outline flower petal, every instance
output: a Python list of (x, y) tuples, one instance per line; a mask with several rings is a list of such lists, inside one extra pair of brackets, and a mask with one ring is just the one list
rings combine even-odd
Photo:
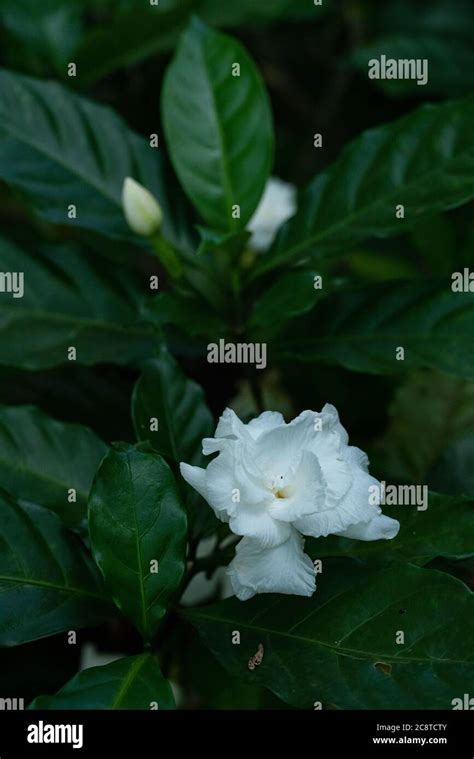
[(310, 411), (305, 411), (288, 424), (284, 424), (262, 433), (255, 443), (255, 451), (256, 461), (261, 469), (272, 473), (277, 477), (284, 474), (299, 461), (302, 451), (310, 448), (310, 442), (314, 435), (314, 421), (316, 414)]
[(215, 438), (228, 438), (249, 440), (248, 432), (244, 423), (239, 418), (232, 409), (226, 408), (220, 418), (215, 433)]
[(338, 449), (342, 446), (346, 446), (349, 438), (348, 433), (340, 422), (339, 415), (336, 408), (331, 404), (325, 404), (321, 412), (317, 416), (321, 419), (322, 425), (322, 429), (319, 431), (324, 434), (319, 436), (319, 439), (325, 438), (324, 443), (326, 448), (331, 439), (333, 445)]
[(393, 539), (398, 534), (400, 527), (400, 522), (382, 514), (377, 514), (369, 522), (360, 522), (350, 526), (345, 530), (337, 534), (345, 537), (359, 540), (368, 541), (383, 539)]
[(339, 533), (351, 525), (360, 522), (367, 522), (381, 512), (378, 503), (379, 484), (377, 480), (359, 468), (354, 467), (352, 485), (342, 499), (331, 508), (324, 508), (319, 512), (296, 521), (293, 525), (304, 535), (319, 537)]
[(206, 470), (206, 482), (207, 500), (209, 504), (215, 511), (217, 516), (222, 519), (224, 513), (230, 517), (235, 515), (236, 511), (241, 508), (242, 504), (251, 505), (261, 504), (268, 496), (268, 491), (262, 486), (260, 473), (255, 467), (251, 453), (246, 446), (237, 441), (228, 440), (217, 457), (209, 464)]
[(290, 524), (275, 519), (270, 515), (266, 505), (250, 505), (243, 503), (239, 503), (237, 508), (229, 523), (230, 528), (235, 534), (245, 536), (253, 539), (264, 549), (277, 546), (285, 542), (290, 536), (292, 529)]
[(282, 498), (275, 497), (268, 507), (269, 514), (275, 519), (287, 522), (291, 522), (319, 511), (325, 503), (325, 490), (322, 472), (317, 457), (309, 451), (303, 451), (300, 462), (292, 478), (291, 494)]
[(310, 596), (315, 592), (316, 584), (314, 566), (311, 560), (303, 551), (304, 539), (293, 529), (290, 536), (283, 544), (274, 548), (262, 549), (258, 541), (246, 537), (237, 545), (236, 556), (227, 569), (235, 595), (242, 601), (247, 600), (258, 593), (280, 593)]
[(246, 426), (254, 440), (258, 439), (261, 434), (265, 432), (285, 424), (284, 418), (280, 412), (265, 411), (257, 417), (251, 420)]
[(206, 472), (206, 470), (200, 467), (190, 465), (183, 462), (179, 465), (181, 474), (186, 482), (192, 487), (207, 501)]

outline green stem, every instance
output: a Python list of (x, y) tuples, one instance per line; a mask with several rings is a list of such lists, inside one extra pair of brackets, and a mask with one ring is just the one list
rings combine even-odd
[(163, 237), (161, 233), (159, 233), (150, 239), (151, 244), (160, 262), (172, 279), (178, 279), (182, 277), (183, 273), (183, 267), (181, 262), (178, 257), (176, 252), (172, 245)]

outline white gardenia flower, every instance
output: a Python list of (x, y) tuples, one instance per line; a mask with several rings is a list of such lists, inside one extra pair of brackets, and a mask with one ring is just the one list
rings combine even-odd
[(130, 177), (127, 177), (124, 181), (122, 192), (122, 204), (125, 217), (129, 226), (136, 234), (146, 237), (150, 237), (160, 230), (163, 220), (163, 215), (161, 207), (155, 198), (147, 189)]
[(180, 467), (183, 478), (203, 496), (221, 520), (228, 523), (232, 532), (243, 537), (237, 546), (236, 556), (227, 569), (234, 592), (240, 600), (246, 600), (258, 593), (281, 593), (311, 596), (316, 588), (314, 565), (304, 551), (304, 536), (320, 537), (335, 534), (362, 540), (392, 539), (399, 531), (399, 522), (382, 514), (380, 506), (380, 483), (368, 473), (368, 459), (364, 452), (348, 444), (348, 434), (341, 425), (336, 408), (327, 404), (320, 413), (306, 410), (287, 425), (279, 412), (265, 412), (247, 424), (242, 423), (232, 410), (226, 409), (219, 421), (214, 438), (203, 439), (203, 454), (219, 453), (205, 469), (184, 463)]
[(278, 178), (272, 177), (268, 181), (260, 203), (254, 215), (249, 223), (248, 228), (252, 233), (251, 246), (258, 251), (268, 250), (280, 226), (286, 221), (293, 216), (296, 210), (296, 188), (292, 185), (284, 182)]

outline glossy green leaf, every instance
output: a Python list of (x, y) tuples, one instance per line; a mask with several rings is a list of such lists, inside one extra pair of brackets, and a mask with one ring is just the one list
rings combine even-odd
[(170, 684), (163, 677), (156, 659), (152, 655), (145, 654), (124, 658), (103, 666), (89, 668), (79, 673), (67, 683), (53, 696), (40, 696), (33, 701), (29, 708), (44, 710), (148, 710), (152, 709), (167, 710), (176, 708)]
[[(474, 96), (462, 100), (423, 106), (399, 120), (365, 132), (344, 150), (338, 161), (326, 172), (316, 177), (301, 196), (297, 215), (284, 225), (271, 250), (255, 271), (259, 273), (278, 265), (313, 255), (317, 257), (337, 252), (366, 238), (402, 234), (410, 223), (422, 215), (456, 207), (474, 197), (474, 148), (471, 136), (474, 113)], [(396, 218), (396, 207), (404, 205), (405, 219)]]
[(0, 493), (0, 514), (2, 527), (0, 537), (0, 645), (5, 646), (17, 645), (68, 630), (97, 625), (113, 613), (113, 607), (107, 600), (100, 575), (80, 539), (64, 527), (58, 517), (50, 511), (31, 503), (17, 504), (5, 493)]
[[(462, 697), (474, 675), (474, 594), (460, 581), (443, 573), (395, 563), (375, 569), (350, 561), (325, 559), (316, 592), (310, 599), (279, 595), (260, 595), (244, 603), (232, 598), (209, 607), (187, 611), (186, 616), (199, 631), (207, 645), (231, 674), (268, 688), (289, 704), (312, 709), (317, 702), (345, 709), (452, 709), (452, 699)], [(264, 652), (262, 664), (250, 672), (248, 662), (262, 644)], [(240, 632), (240, 646), (233, 643), (234, 631)], [(404, 644), (396, 643), (398, 631), (404, 632)]]
[(146, 640), (152, 639), (181, 581), (185, 566), (187, 524), (186, 513), (180, 501), (173, 474), (163, 459), (146, 446), (135, 447), (121, 444), (112, 449), (102, 463), (93, 485), (89, 505), (89, 526), (91, 547), (94, 557), (104, 576), (108, 590), (123, 613), (131, 619)]
[[(271, 113), (267, 95), (260, 76), (253, 62), (239, 43), (208, 28), (195, 18), (184, 35), (165, 79), (162, 101), (165, 132), (173, 164), (185, 191), (207, 224), (219, 230), (236, 230), (245, 225), (256, 208), (271, 169), (273, 150), (273, 133)], [(240, 206), (240, 219), (233, 218), (235, 205)], [(234, 64), (240, 64), (240, 76), (233, 75)]]
[(139, 440), (148, 440), (159, 453), (172, 461), (198, 464), (202, 463), (202, 439), (213, 435), (213, 417), (206, 404), (202, 388), (196, 383), (185, 376), (172, 356), (163, 348), (157, 358), (150, 361), (145, 365), (142, 374), (135, 387), (132, 400), (132, 412), (137, 436)]
[[(145, 365), (142, 374), (135, 387), (132, 398), (132, 414), (138, 440), (148, 440), (159, 453), (171, 461), (177, 463), (184, 462), (201, 466), (206, 466), (206, 460), (202, 454), (202, 438), (212, 436), (214, 428), (213, 417), (206, 404), (202, 388), (196, 383), (185, 376), (172, 356), (163, 348), (157, 358), (152, 360)], [(218, 522), (211, 508), (191, 487), (186, 485), (186, 503), (191, 534), (196, 537), (212, 533), (218, 527)]]
[[(431, 367), (459, 377), (474, 379), (474, 358), (472, 352), (472, 336), (474, 332), (474, 303), (471, 292), (459, 293), (451, 291), (451, 279), (442, 282), (393, 282), (371, 287), (339, 292), (326, 298), (308, 315), (294, 321), (272, 350), (275, 357), (308, 362), (321, 361), (338, 364), (351, 370), (377, 374), (393, 374), (417, 368)], [(397, 350), (404, 347), (404, 360), (397, 359)]]
[[(134, 238), (124, 218), (121, 205), (121, 195), (124, 178), (130, 175), (145, 186), (158, 198), (164, 209), (166, 219), (169, 214), (159, 157), (146, 140), (136, 134), (109, 108), (99, 105), (76, 95), (57, 83), (40, 81), (0, 69), (0, 178), (20, 191), (37, 213), (50, 222), (98, 231), (104, 236)], [(76, 218), (70, 218), (70, 204), (76, 206)]]
[(124, 364), (140, 360), (152, 355), (158, 339), (152, 326), (142, 322), (139, 311), (141, 297), (138, 283), (128, 270), (121, 271), (106, 264), (97, 257), (88, 256), (73, 247), (63, 246), (40, 246), (35, 250), (20, 249), (5, 239), (0, 239), (0, 255), (5, 272), (22, 272), (24, 279), (24, 295), (16, 298), (13, 293), (5, 292), (0, 299), (0, 363), (7, 366), (33, 370), (57, 366), (68, 362), (70, 346), (76, 348), (76, 364), (89, 365), (106, 362)]
[(32, 406), (0, 406), (0, 483), (15, 498), (34, 502), (57, 513), (68, 526), (76, 525), (85, 515), (89, 492), (95, 473), (108, 447), (88, 428), (80, 425), (63, 423), (53, 419)]
[[(466, 499), (432, 492), (424, 494), (422, 486), (417, 490), (413, 484), (400, 492), (399, 499), (405, 498), (409, 503), (399, 503), (399, 505), (383, 505), (383, 514), (400, 521), (400, 531), (395, 540), (359, 541), (333, 536), (317, 539), (307, 539), (305, 549), (313, 559), (335, 556), (345, 556), (383, 560), (390, 558), (405, 561), (424, 562), (435, 557), (443, 557), (461, 559), (474, 554), (474, 501)], [(391, 499), (389, 482), (386, 488), (386, 499)]]

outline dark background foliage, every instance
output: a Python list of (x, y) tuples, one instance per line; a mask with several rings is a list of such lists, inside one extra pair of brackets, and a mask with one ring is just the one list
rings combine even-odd
[[(249, 0), (232, 3), (221, 0), (176, 0), (168, 3), (163, 20), (154, 27), (143, 3), (132, 0), (88, 0), (3, 0), (0, 7), (0, 66), (40, 78), (55, 80), (99, 103), (111, 106), (130, 126), (147, 138), (153, 132), (163, 135), (159, 103), (165, 69), (191, 13), (196, 12), (212, 26), (223, 28), (241, 41), (257, 63), (270, 95), (276, 130), (275, 175), (300, 187), (331, 164), (347, 143), (367, 129), (405, 116), (425, 101), (436, 102), (469, 94), (474, 86), (474, 9), (469, 0), (325, 0), (324, 9), (316, 19), (304, 0)], [(427, 484), (440, 493), (474, 496), (471, 461), (474, 448), (474, 393), (471, 381), (423, 369), (394, 376), (382, 376), (314, 362), (304, 368), (286, 355), (274, 359), (265, 375), (206, 363), (201, 341), (176, 324), (166, 329), (169, 345), (188, 375), (201, 385), (214, 418), (231, 403), (246, 417), (256, 412), (260, 404), (291, 416), (306, 408), (318, 409), (327, 402), (335, 404), (353, 442), (370, 451), (373, 475), (389, 480)], [(93, 362), (93, 366), (50, 365), (23, 368), (5, 360), (0, 367), (0, 394), (4, 405), (33, 404), (58, 420), (85, 424), (106, 442), (135, 439), (129, 410), (133, 388), (140, 373), (137, 367)], [(458, 208), (421, 219), (403, 234), (387, 239), (370, 239), (337, 255), (327, 267), (328, 274), (336, 280), (370, 284), (446, 276), (473, 262), (474, 229), (471, 202)], [(166, 292), (168, 285), (165, 272), (135, 240), (109, 241), (98, 234), (41, 219), (19, 193), (7, 183), (0, 185), (0, 222), (3, 235), (33, 254), (43, 245), (76, 243), (109, 272), (116, 269), (141, 281), (156, 271)], [(187, 625), (171, 616), (165, 623), (162, 640), (170, 628), (181, 653), (180, 672), (171, 658), (167, 675), (180, 676), (187, 706), (216, 708), (277, 706), (279, 702), (268, 691), (234, 681), (223, 691), (224, 672)], [(63, 646), (55, 637), (0, 652), (5, 693), (26, 697), (55, 692), (77, 670), (77, 648)], [(430, 57), (430, 85), (425, 88), (406, 81), (397, 88), (383, 87), (367, 78), (367, 59), (387, 50), (403, 51), (403, 57)], [(93, 641), (101, 650), (139, 653), (140, 640), (130, 623), (119, 619), (80, 633), (81, 641)], [(161, 151), (169, 178), (168, 190), (181, 206), (192, 236), (196, 215), (177, 187), (164, 139)], [(474, 587), (472, 560), (456, 561), (445, 558), (434, 563)], [(313, 132), (324, 134), (324, 149), (312, 149)], [(78, 77), (67, 77), (67, 63), (77, 61)], [(15, 673), (24, 672), (20, 683)]]

